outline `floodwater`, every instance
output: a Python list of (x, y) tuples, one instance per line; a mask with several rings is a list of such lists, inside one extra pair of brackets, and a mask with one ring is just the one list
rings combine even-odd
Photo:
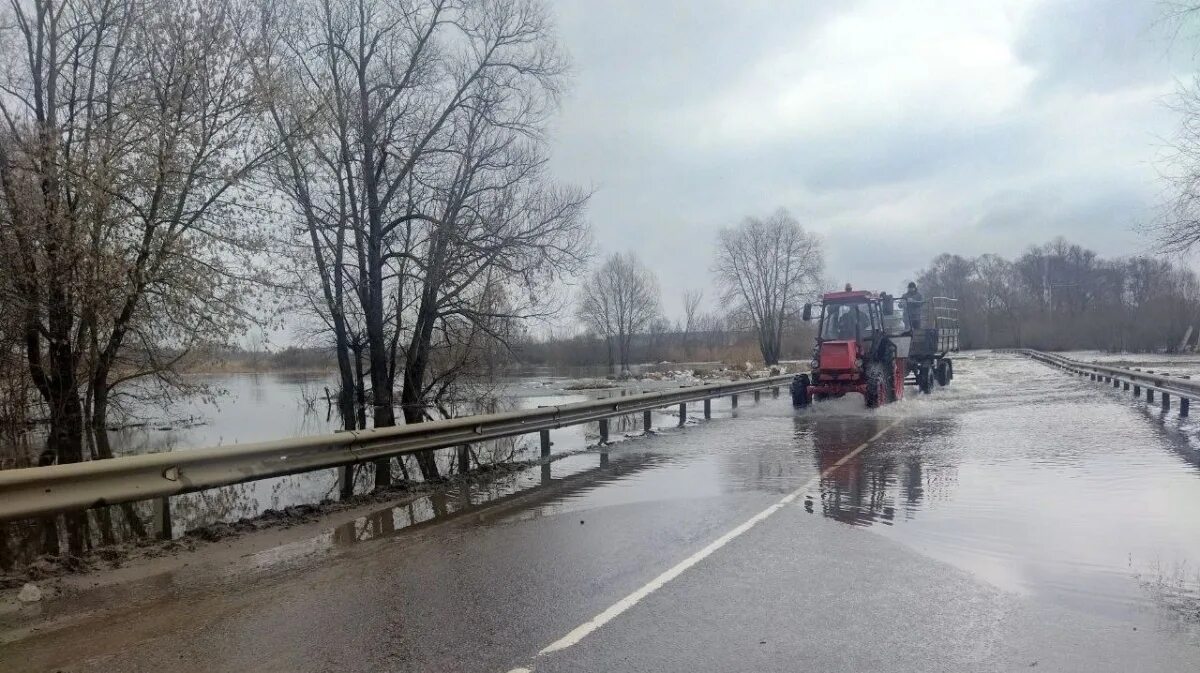
[[(852, 396), (796, 411), (782, 399), (739, 408), (737, 420), (631, 441), (611, 449), (609, 468), (597, 470), (595, 454), (575, 455), (563, 462), (564, 473), (588, 477), (571, 486), (559, 485), (536, 503), (502, 517), (501, 521), (525, 520), (622, 506), (725, 497), (741, 492), (787, 493), (811, 480), (815, 485), (800, 502), (807, 512), (896, 541), (924, 555), (962, 569), (1003, 590), (1114, 618), (1151, 611), (1200, 639), (1200, 422), (1177, 417), (1117, 391), (1076, 379), (1017, 355), (981, 353), (960, 356), (953, 385), (872, 412), (863, 408), (861, 398)], [(466, 491), (383, 511), (343, 527), (332, 542), (361, 541), (544, 485), (534, 470)]]
[[(1073, 609), (1120, 618), (1151, 613), (1200, 641), (1200, 421), (1180, 418), (1117, 390), (1076, 378), (1015, 354), (967, 353), (958, 357), (953, 385), (872, 411), (855, 395), (795, 411), (783, 396), (731, 410), (724, 399), (713, 406), (717, 422), (701, 423), (692, 408), (683, 430), (671, 413), (655, 414), (656, 435), (641, 438), (640, 417), (614, 427), (614, 444), (600, 453), (594, 424), (552, 432), (557, 462), (411, 501), (339, 526), (291, 548), (262, 554), (264, 565), (317, 547), (342, 548), (518, 495), (523, 503), (482, 521), (480, 525), (672, 502), (710, 502), (756, 494), (780, 494), (807, 488), (796, 505), (810, 516), (862, 534), (883, 536), (927, 558), (952, 565), (1002, 590)], [(224, 383), (231, 391), (207, 425), (165, 432), (176, 449), (330, 430), (297, 408), (295, 382), (232, 377)], [(297, 502), (314, 502), (335, 492), (336, 476), (331, 473), (289, 477), (174, 499), (176, 520), (191, 526), (250, 515)], [(568, 391), (563, 381), (526, 378), (511, 382), (507, 396), (523, 408), (574, 401), (613, 391)], [(536, 435), (515, 442), (516, 457), (536, 457)], [(149, 446), (154, 432), (143, 428), (143, 439), (128, 446)], [(264, 418), (278, 419), (269, 431), (258, 427)]]
[(967, 571), (1001, 589), (1096, 614), (1117, 617), (1154, 612), (1200, 640), (1200, 422), (1181, 418), (1119, 392), (1085, 382), (1016, 355), (980, 353), (960, 356), (952, 386), (871, 412), (863, 408), (861, 398), (850, 396), (801, 411), (778, 404), (740, 410), (741, 419), (705, 437), (661, 437), (635, 470), (609, 482), (554, 498), (513, 518), (549, 516), (633, 503), (721, 497), (741, 491), (787, 493), (811, 479), (817, 483), (802, 500), (805, 511), (894, 540), (924, 555)]
[[(1170, 607), (1178, 617), (1200, 625), (1200, 426), (1107, 387), (1070, 378), (1017, 356), (996, 355), (961, 362), (951, 388), (941, 392), (943, 408), (931, 409), (935, 397), (916, 401), (912, 415), (902, 419), (909, 431), (892, 433), (822, 479), (819, 509), (824, 515), (855, 526), (865, 526), (938, 559), (963, 568), (1006, 590), (1051, 598), (1058, 603), (1116, 615), (1149, 604)], [(816, 464), (827, 467), (861, 441), (861, 432), (849, 419), (797, 417), (797, 431), (811, 433)], [(868, 424), (867, 430), (907, 410), (900, 406)]]
[(1136, 368), (1165, 373), (1172, 376), (1187, 376), (1200, 379), (1200, 354), (1194, 353), (1168, 354), (1155, 353), (1151, 354), (1117, 353), (1108, 353), (1100, 351), (1066, 351), (1058, 354), (1083, 362), (1111, 366)]
[[(146, 588), (202, 585), (205, 572), (221, 575), (216, 596), (189, 604), (173, 595), (119, 621), (95, 624), (110, 635), (80, 640), (67, 630), (37, 646), (56, 656), (64, 646), (90, 657), (105, 646), (116, 654), (104, 670), (158, 670), (172, 658), (221, 651), (213, 666), (241, 670), (254, 661), (290, 662), (292, 670), (328, 668), (320, 653), (384, 641), (397, 658), (372, 660), (370, 669), (469, 669), (445, 659), (488, 649), (459, 647), (476, 632), (532, 652), (596, 610), (628, 595), (631, 588), (724, 539), (721, 546), (571, 652), (598, 652), (599, 659), (638, 662), (664, 650), (670, 658), (693, 654), (696, 623), (716, 635), (701, 662), (734, 646), (791, 647), (805, 656), (824, 647), (826, 670), (866, 648), (871, 669), (928, 670), (928, 661), (957, 661), (948, 670), (1009, 670), (1033, 667), (1087, 671), (1119, 649), (1121, 663), (1106, 670), (1191, 670), (1200, 639), (1200, 425), (1108, 387), (1081, 380), (1014, 354), (968, 353), (958, 356), (954, 384), (871, 411), (854, 395), (796, 411), (785, 397), (745, 401), (734, 411), (723, 400), (714, 422), (657, 415), (655, 433), (643, 437), (635, 420), (611, 447), (572, 450), (593, 442), (594, 427), (555, 437), (561, 460), (474, 485), (462, 485), (347, 521), (276, 531), (290, 541), (262, 550), (250, 535), (219, 549), (202, 547), (183, 565), (144, 580)], [(156, 615), (174, 616), (187, 613), (154, 648), (127, 647), (111, 639), (153, 631)], [(514, 385), (525, 405), (578, 393), (531, 379)], [(445, 614), (475, 619), (447, 635)], [(777, 659), (761, 659), (747, 670), (780, 670)], [(976, 656), (1004, 666), (971, 668)], [(413, 666), (413, 651), (438, 654)], [(546, 611), (571, 606), (565, 622)], [(46, 609), (77, 610), (73, 598)], [(904, 648), (911, 648), (905, 665), (893, 665)], [(352, 623), (356, 628), (328, 630), (328, 623)], [(558, 670), (593, 670), (597, 661)], [(130, 590), (118, 585), (93, 600)], [(550, 621), (549, 633), (526, 631)], [(204, 568), (209, 549), (218, 561)]]
[[(208, 392), (178, 399), (165, 407), (145, 406), (127, 412), (128, 421), (110, 430), (110, 439), (115, 455), (134, 455), (238, 444), (337, 432), (341, 425), (326, 395), (335, 386), (330, 375), (306, 373), (250, 373), (196, 376), (192, 382)], [(173, 534), (177, 538), (194, 529), (217, 523), (228, 523), (297, 505), (338, 499), (339, 471), (331, 469), (239, 484), (171, 498)], [(563, 372), (547, 370), (534, 377), (528, 371), (487, 387), (491, 395), (487, 411), (500, 411), (566, 404), (699, 382), (687, 377), (628, 382), (617, 388), (572, 390), (580, 379), (563, 376)], [(552, 456), (560, 456), (551, 468), (556, 478), (597, 466), (597, 456), (573, 456), (599, 441), (597, 423), (551, 430)], [(538, 459), (540, 455), (537, 434), (472, 445), (481, 464)], [(420, 499), (393, 514), (395, 522), (375, 523), (390, 531), (456, 510), (456, 505), (440, 497)], [(531, 475), (523, 472), (465, 495), (466, 503), (484, 501), (534, 485), (542, 479), (536, 471)], [(610, 430), (612, 441), (620, 441), (626, 433), (641, 434), (641, 414), (612, 420)], [(355, 489), (358, 493), (370, 492), (373, 484), (373, 465), (365, 465), (356, 470)], [(161, 515), (159, 502), (134, 504), (138, 513), (154, 529)], [(651, 417), (655, 427), (675, 426), (679, 417), (664, 409)], [(38, 544), (33, 528), (14, 545), (31, 547), (15, 556), (28, 556)], [(453, 450), (437, 453), (443, 472), (453, 468)], [(37, 438), (26, 438), (25, 449), (36, 454)], [(411, 457), (406, 466), (413, 480), (420, 476)], [(672, 367), (649, 365), (639, 367), (646, 371), (670, 371)], [(598, 371), (581, 369), (567, 374), (594, 374)], [(117, 537), (130, 532), (118, 522)], [(394, 467), (394, 478), (402, 476)]]

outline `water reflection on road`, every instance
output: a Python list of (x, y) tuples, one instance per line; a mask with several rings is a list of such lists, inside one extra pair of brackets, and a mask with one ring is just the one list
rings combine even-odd
[[(1172, 613), (1193, 625), (1200, 624), (1200, 461), (1190, 421), (1166, 416), (1126, 397), (1077, 382), (1015, 357), (991, 356), (963, 366), (954, 386), (930, 398), (912, 400), (880, 414), (812, 413), (797, 413), (793, 423), (800, 452), (808, 451), (815, 470), (822, 472), (819, 491), (805, 501), (805, 509), (850, 525), (864, 527), (975, 574), (1002, 588), (1108, 614), (1122, 614), (1150, 603), (1173, 604)], [(863, 441), (899, 418), (901, 424), (855, 454)], [(986, 391), (1002, 382), (1005, 387), (993, 396)]]

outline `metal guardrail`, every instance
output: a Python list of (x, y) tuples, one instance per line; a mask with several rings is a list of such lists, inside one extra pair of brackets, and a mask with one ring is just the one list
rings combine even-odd
[(1057, 355), (1029, 349), (1018, 349), (1017, 351), (1034, 359), (1054, 367), (1082, 376), (1088, 376), (1090, 380), (1112, 384), (1114, 388), (1122, 388), (1127, 391), (1132, 389), (1133, 395), (1140, 397), (1144, 392), (1147, 403), (1154, 403), (1154, 393), (1159, 393), (1161, 406), (1164, 411), (1169, 411), (1171, 404), (1171, 396), (1179, 397), (1179, 415), (1185, 417), (1189, 415), (1191, 399), (1200, 399), (1200, 383), (1181, 376), (1173, 377), (1164, 373), (1086, 363)]
[[(542, 456), (549, 457), (548, 430), (642, 412), (648, 427), (650, 410), (731, 395), (734, 408), (739, 394), (780, 387), (792, 378), (790, 374), (734, 383), (713, 384), (527, 410), (464, 417), (411, 425), (255, 443), (123, 457), (104, 460), (0, 471), (0, 521), (14, 520), (176, 495), (239, 483), (323, 469), (542, 431)], [(601, 425), (601, 440), (607, 440), (606, 423)]]

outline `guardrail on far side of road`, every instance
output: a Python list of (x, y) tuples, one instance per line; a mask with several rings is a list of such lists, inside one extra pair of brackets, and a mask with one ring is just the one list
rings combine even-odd
[(1191, 399), (1200, 399), (1200, 384), (1186, 377), (1172, 376), (1159, 372), (1108, 366), (1082, 362), (1054, 354), (1028, 349), (1018, 349), (1017, 351), (1034, 359), (1072, 374), (1129, 391), (1136, 397), (1145, 396), (1147, 403), (1154, 403), (1157, 392), (1163, 412), (1170, 412), (1172, 396), (1179, 398), (1178, 414), (1182, 417), (1189, 416)]

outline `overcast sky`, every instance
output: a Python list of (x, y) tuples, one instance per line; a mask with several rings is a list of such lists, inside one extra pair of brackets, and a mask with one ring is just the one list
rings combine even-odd
[(823, 236), (829, 279), (868, 289), (897, 290), (938, 252), (1015, 254), (1059, 234), (1111, 256), (1146, 251), (1151, 244), (1136, 228), (1151, 217), (1160, 192), (1155, 162), (1177, 121), (1166, 106), (1179, 78), (1190, 78), (1190, 49), (1167, 37), (1158, 0), (869, 1), (551, 0), (560, 36), (574, 63), (573, 83), (553, 131), (553, 170), (558, 179), (595, 187), (589, 214), (601, 253), (633, 249), (658, 272), (668, 316), (678, 317), (682, 290), (703, 287), (712, 302), (711, 271), (717, 229), (785, 206), (808, 228)]

